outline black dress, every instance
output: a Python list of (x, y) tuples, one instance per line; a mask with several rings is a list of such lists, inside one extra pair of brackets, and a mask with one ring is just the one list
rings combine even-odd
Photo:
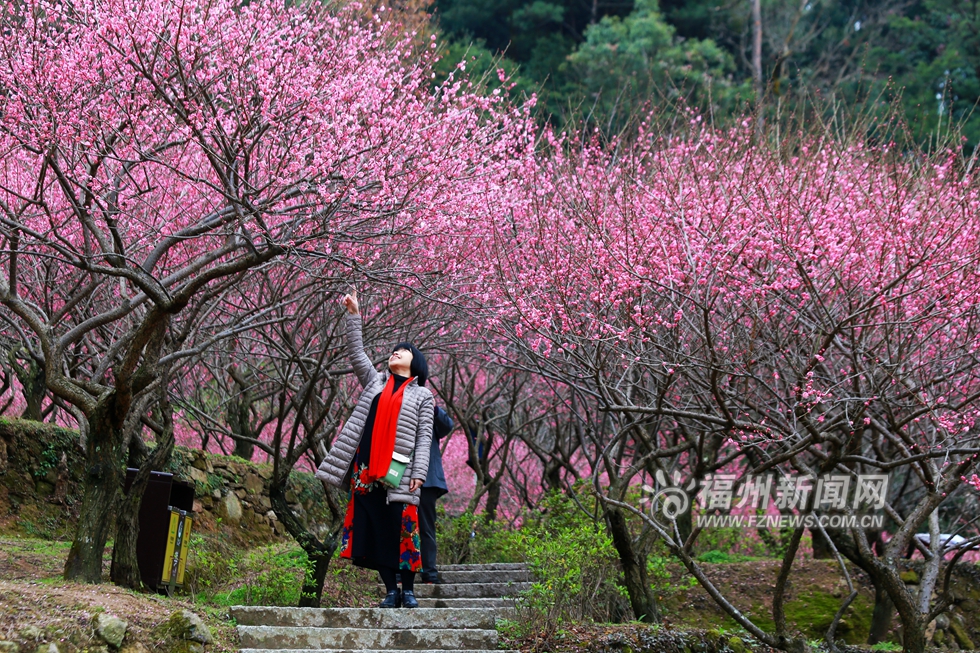
[[(362, 482), (367, 470), (370, 458), (373, 430), (380, 393), (373, 400), (365, 424), (363, 434), (354, 458), (351, 479), (351, 493), (342, 533), (341, 557), (348, 558), (356, 565), (372, 569), (387, 568), (416, 572), (421, 570), (420, 541), (417, 507), (411, 504), (396, 502), (389, 503), (386, 486), (379, 481), (366, 484)], [(394, 381), (394, 390), (398, 389), (408, 378), (392, 374)]]

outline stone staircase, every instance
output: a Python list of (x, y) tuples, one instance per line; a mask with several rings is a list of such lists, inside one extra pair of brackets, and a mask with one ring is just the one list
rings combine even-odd
[[(415, 591), (421, 607), (414, 609), (346, 608), (299, 608), (244, 606), (231, 607), (230, 614), (236, 620), (243, 653), (297, 653), (302, 650), (323, 653), (410, 653), (458, 651), (473, 653), (504, 653), (497, 650), (496, 619), (512, 612), (515, 594), (530, 586), (530, 574), (525, 565), (500, 563), (484, 565), (448, 565), (440, 568), (441, 585), (427, 585), (416, 582)], [(380, 585), (379, 602), (385, 591)]]

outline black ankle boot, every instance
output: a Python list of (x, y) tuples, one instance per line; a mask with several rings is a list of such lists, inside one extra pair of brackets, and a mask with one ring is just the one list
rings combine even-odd
[(414, 594), (414, 590), (404, 590), (402, 593), (402, 607), (409, 608), (416, 608), (420, 606)]
[(381, 603), (379, 607), (384, 608), (397, 608), (401, 607), (401, 596), (400, 591), (398, 589), (387, 592), (385, 598)]

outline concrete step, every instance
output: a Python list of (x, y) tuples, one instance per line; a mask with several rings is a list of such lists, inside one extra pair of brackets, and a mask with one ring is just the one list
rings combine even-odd
[[(426, 649), (404, 650), (374, 650), (352, 649), (349, 648), (345, 649), (241, 649), (240, 653), (298, 653), (303, 650), (303, 653), (446, 653), (446, 649)], [(516, 650), (496, 649), (473, 649), (465, 651), (468, 653), (521, 653)]]
[(514, 570), (455, 570), (440, 571), (439, 574), (442, 584), (490, 583), (525, 582), (533, 580), (528, 569), (516, 569)]
[(521, 582), (511, 583), (447, 584), (415, 584), (415, 594), (417, 598), (495, 598), (516, 596), (520, 592), (530, 588), (531, 583)]
[(357, 650), (379, 649), (426, 650), (455, 650), (495, 649), (498, 637), (496, 630), (480, 629), (417, 628), (413, 629), (326, 628), (270, 626), (238, 626), (237, 630), (241, 645), (246, 648), (263, 649), (328, 649), (335, 648)]
[(444, 611), (448, 610), (475, 609), (491, 614), (495, 617), (506, 617), (515, 607), (516, 601), (512, 598), (457, 598), (453, 599), (437, 598), (419, 598), (420, 609), (425, 608), (437, 608)]
[(499, 571), (528, 570), (527, 563), (487, 563), (485, 564), (461, 564), (441, 565), (437, 568), (441, 571)]
[(234, 606), (228, 610), (239, 626), (285, 626), (289, 627), (395, 629), (462, 629), (466, 628), (487, 630), (495, 628), (495, 614), (486, 612), (484, 605), (466, 606), (459, 605), (455, 610), (436, 609), (432, 606), (425, 606), (415, 609), (349, 608), (298, 608), (255, 606)]
[[(530, 588), (531, 583), (514, 583), (454, 584), (415, 584), (415, 594), (417, 599), (428, 598), (502, 598), (515, 597), (521, 592)], [(385, 588), (380, 583), (377, 587), (379, 602), (385, 596)]]

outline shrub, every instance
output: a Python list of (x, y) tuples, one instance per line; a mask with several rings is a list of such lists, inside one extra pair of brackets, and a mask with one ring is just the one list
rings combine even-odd
[(439, 508), (439, 522), (436, 530), (438, 557), (438, 563), (444, 564), (507, 562), (523, 562), (526, 557), (522, 541), (517, 532), (497, 522), (486, 522), (482, 516), (477, 516), (468, 511), (458, 516), (447, 515)]
[(613, 621), (628, 611), (626, 594), (622, 585), (617, 553), (604, 527), (579, 507), (589, 497), (580, 497), (577, 503), (562, 494), (552, 493), (543, 500), (539, 520), (526, 523), (514, 535), (521, 540), (527, 561), (535, 577), (530, 589), (522, 593), (517, 610), (517, 628), (526, 634), (535, 633), (547, 639), (565, 624), (577, 621)]
[(185, 574), (185, 588), (195, 601), (221, 606), (240, 604), (249, 605), (298, 605), (303, 579), (309, 566), (305, 552), (294, 543), (269, 545), (250, 550), (234, 549), (223, 544), (220, 538), (210, 538), (199, 535), (191, 535), (191, 550)]
[(271, 545), (252, 550), (244, 558), (244, 564), (240, 566), (242, 581), (241, 587), (229, 593), (228, 598), (231, 603), (240, 603), (246, 605), (263, 605), (294, 606), (298, 604), (303, 580), (308, 566), (308, 559), (305, 552), (294, 543)]
[(190, 547), (183, 586), (190, 593), (192, 601), (213, 602), (217, 594), (237, 579), (240, 553), (234, 552), (218, 538), (209, 538), (197, 533), (192, 533), (189, 543)]

